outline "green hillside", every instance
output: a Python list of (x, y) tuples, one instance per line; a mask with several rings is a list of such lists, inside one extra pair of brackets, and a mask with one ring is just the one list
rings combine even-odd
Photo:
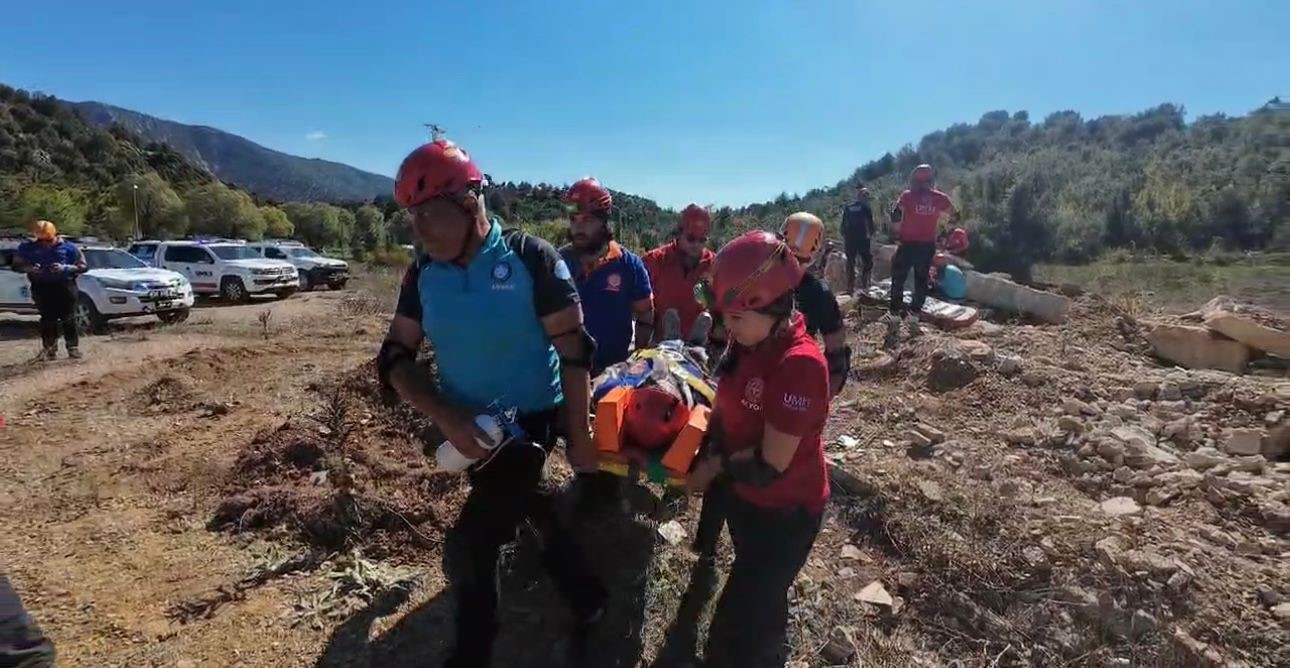
[[(715, 210), (714, 246), (748, 229), (776, 229), (785, 216), (800, 209), (815, 212), (836, 229), (841, 210), (860, 182), (870, 187), (880, 222), (914, 166), (924, 161), (936, 166), (939, 186), (954, 197), (974, 238), (970, 258), (985, 269), (1007, 271), (1024, 278), (1036, 262), (1084, 262), (1112, 248), (1152, 251), (1179, 258), (1215, 249), (1241, 252), (1290, 246), (1290, 106), (1275, 99), (1244, 117), (1204, 116), (1187, 123), (1182, 107), (1167, 104), (1132, 115), (1085, 119), (1073, 111), (1057, 112), (1033, 123), (1026, 112), (990, 111), (973, 124), (957, 124), (863, 165), (835, 185), (748, 206)], [(0, 227), (19, 227), (37, 216), (56, 219), (68, 229), (123, 239), (132, 232), (136, 200), (143, 234), (158, 237), (204, 232), (248, 237), (294, 235), (318, 247), (353, 249), (359, 255), (411, 240), (406, 215), (390, 200), (390, 180), (324, 161), (309, 161), (274, 152), (218, 130), (185, 126), (102, 105), (68, 103), (0, 85)], [(488, 208), (510, 224), (522, 226), (556, 242), (563, 241), (566, 223), (559, 185), (498, 181), (487, 189)], [(615, 191), (617, 237), (632, 248), (648, 248), (667, 240), (677, 214), (647, 198)], [(220, 182), (232, 159), (243, 174), (262, 174), (268, 193), (235, 178), (249, 193)], [(120, 123), (98, 128), (82, 117), (101, 123), (121, 121), (168, 143), (153, 143)]]
[(1166, 104), (1131, 116), (1107, 116), (1086, 120), (1074, 111), (1057, 112), (1034, 124), (1026, 112), (990, 111), (974, 124), (957, 124), (866, 164), (834, 186), (726, 212), (725, 238), (744, 228), (775, 225), (789, 213), (799, 210), (814, 211), (835, 227), (857, 184), (868, 185), (878, 210), (887, 211), (914, 166), (925, 161), (937, 167), (938, 186), (952, 195), (973, 235), (972, 259), (985, 267), (1026, 275), (1034, 261), (1084, 262), (1111, 248), (1150, 249), (1180, 257), (1217, 246), (1230, 251), (1290, 247), (1290, 107), (1276, 99), (1244, 117), (1206, 116), (1186, 124), (1182, 107)]
[(334, 162), (299, 157), (266, 148), (239, 136), (212, 127), (188, 125), (93, 101), (72, 103), (76, 110), (89, 122), (100, 127), (123, 126), (138, 136), (166, 144), (226, 182), (232, 183), (260, 197), (278, 201), (362, 202), (390, 193), (393, 186), (392, 179)]

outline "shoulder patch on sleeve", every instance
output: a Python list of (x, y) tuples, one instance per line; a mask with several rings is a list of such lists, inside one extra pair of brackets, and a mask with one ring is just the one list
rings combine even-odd
[(553, 269), (553, 273), (556, 278), (563, 280), (571, 280), (572, 276), (569, 267), (563, 258), (556, 261)]

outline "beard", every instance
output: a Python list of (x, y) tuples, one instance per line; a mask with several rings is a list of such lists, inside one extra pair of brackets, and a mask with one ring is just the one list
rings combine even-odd
[(595, 233), (582, 235), (576, 235), (570, 232), (569, 238), (574, 249), (583, 254), (594, 254), (604, 249), (612, 237), (606, 232)]

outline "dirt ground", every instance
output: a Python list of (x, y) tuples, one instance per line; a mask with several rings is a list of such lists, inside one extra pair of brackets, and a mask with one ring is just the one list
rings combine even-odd
[[(890, 358), (873, 353), (881, 334), (869, 316), (848, 317), (860, 369), (834, 407), (827, 441), (835, 469), (835, 494), (824, 530), (791, 595), (793, 666), (1070, 666), (1290, 665), (1289, 597), (1290, 465), (1281, 457), (1210, 455), (1230, 427), (1272, 432), (1284, 424), (1290, 389), (1286, 379), (1183, 372), (1153, 361), (1114, 305), (1084, 296), (1065, 327), (1000, 320), (953, 333), (931, 332)], [(442, 564), (442, 542), (467, 489), (459, 477), (435, 471), (421, 448), (435, 441), (431, 425), (381, 396), (368, 365), (384, 327), (393, 289), (387, 277), (357, 282), (349, 291), (307, 293), (282, 302), (200, 308), (184, 325), (125, 324), (85, 342), (86, 360), (33, 365), (34, 325), (0, 322), (0, 505), (0, 561), (67, 666), (425, 666), (442, 662), (451, 640), (451, 570)], [(658, 530), (673, 521), (692, 534), (696, 509), (632, 490), (625, 510), (582, 521), (581, 533), (614, 597), (592, 643), (592, 666), (691, 666), (725, 568), (697, 573), (685, 539), (674, 545)], [(527, 532), (505, 559), (502, 629), (495, 666), (563, 666), (570, 619), (538, 567), (534, 540)], [(1111, 442), (1124, 426), (1162, 435), (1150, 445)]]

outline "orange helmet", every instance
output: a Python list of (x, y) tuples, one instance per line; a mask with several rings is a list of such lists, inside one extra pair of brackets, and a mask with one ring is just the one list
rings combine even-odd
[(45, 220), (39, 220), (34, 223), (33, 228), (34, 237), (38, 240), (49, 241), (56, 239), (57, 235), (57, 229), (53, 222)]
[(772, 304), (798, 286), (803, 276), (803, 269), (786, 243), (770, 232), (751, 231), (727, 243), (717, 254), (711, 271), (710, 292), (714, 302), (709, 306), (723, 313), (761, 309)]
[(680, 232), (684, 234), (699, 237), (707, 237), (711, 221), (711, 214), (706, 208), (691, 202), (681, 213)]
[(787, 217), (782, 225), (780, 234), (798, 260), (805, 265), (811, 264), (824, 246), (825, 230), (823, 222), (816, 216), (807, 212), (797, 212)]
[(609, 211), (612, 206), (612, 197), (609, 191), (600, 184), (595, 178), (587, 177), (574, 183), (564, 196), (564, 201), (572, 207), (575, 213), (587, 213), (599, 211)]
[(472, 186), (482, 185), (483, 175), (465, 150), (444, 139), (439, 139), (423, 145), (412, 151), (403, 161), (396, 176), (394, 196), (398, 204), (405, 208), (413, 207), (439, 196), (462, 193)]
[(624, 435), (637, 447), (647, 450), (655, 450), (668, 446), (681, 432), (689, 418), (690, 409), (680, 398), (659, 387), (650, 387), (633, 388), (623, 419)]

